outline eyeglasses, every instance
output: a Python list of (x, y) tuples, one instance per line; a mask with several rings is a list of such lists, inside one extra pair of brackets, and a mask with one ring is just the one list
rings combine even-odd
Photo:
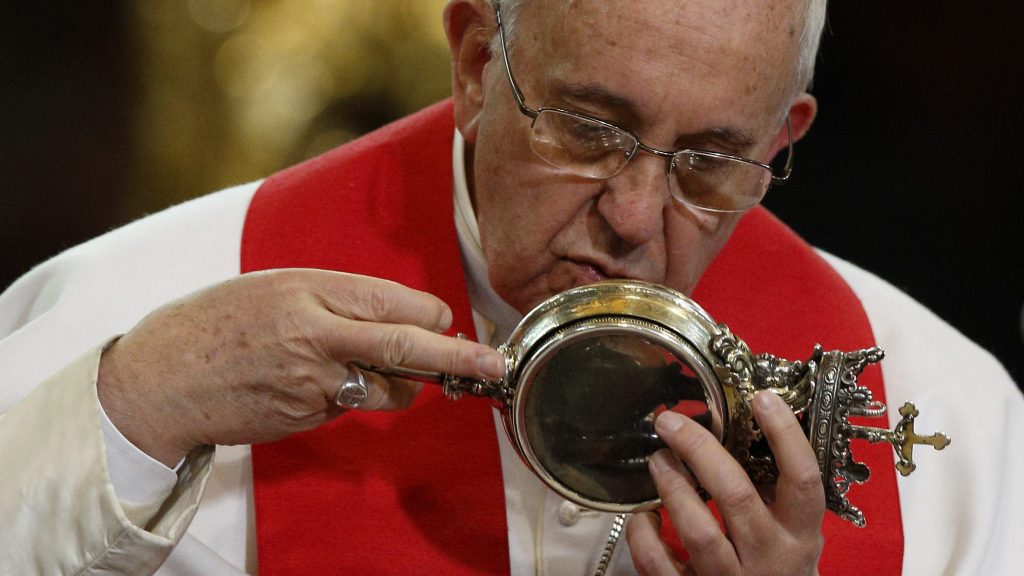
[(554, 107), (529, 108), (524, 102), (524, 96), (513, 76), (509, 62), (505, 31), (498, 8), (496, 12), (502, 55), (513, 94), (520, 112), (531, 119), (531, 147), (535, 154), (548, 163), (571, 174), (594, 179), (607, 179), (615, 176), (641, 151), (667, 159), (666, 175), (673, 198), (692, 206), (714, 212), (742, 212), (755, 206), (762, 200), (770, 186), (783, 184), (790, 176), (793, 159), (792, 134), (788, 115), (786, 119), (788, 150), (784, 167), (777, 170), (768, 164), (719, 152), (694, 149), (664, 151), (645, 145), (631, 132), (604, 121), (581, 114)]

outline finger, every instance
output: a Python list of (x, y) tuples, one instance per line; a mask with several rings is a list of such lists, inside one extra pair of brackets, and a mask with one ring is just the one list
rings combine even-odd
[(437, 332), (445, 332), (452, 324), (452, 311), (442, 300), (428, 293), (412, 289), (392, 281), (340, 272), (324, 272), (318, 279), (315, 292), (320, 296), (325, 307), (336, 315), (357, 320), (413, 325)]
[(641, 576), (656, 575), (681, 575), (685, 574), (683, 566), (660, 537), (661, 518), (656, 512), (645, 512), (634, 515), (627, 524), (626, 533), (626, 538), (634, 567)]
[(819, 533), (825, 507), (824, 494), (821, 473), (813, 451), (797, 419), (785, 401), (772, 392), (763, 391), (756, 394), (752, 406), (754, 415), (769, 444), (779, 470), (779, 478), (775, 488), (775, 503), (772, 511), (787, 528), (795, 533)]
[(355, 322), (335, 318), (324, 327), (323, 342), (329, 356), (343, 363), (355, 360), (387, 369), (399, 367), (479, 378), (498, 379), (505, 376), (505, 361), (502, 355), (490, 347), (467, 340), (445, 336), (414, 326), (368, 322)]
[[(663, 504), (676, 529), (683, 546), (690, 554), (692, 563), (699, 574), (722, 574), (733, 573), (738, 566), (738, 558), (716, 519), (696, 490), (697, 483), (689, 472), (669, 450), (660, 450), (651, 457), (650, 470)], [(700, 426), (690, 420), (694, 426)]]
[[(734, 559), (741, 550), (747, 556), (754, 554), (769, 544), (766, 536), (772, 534), (774, 527), (774, 520), (743, 468), (738, 463), (708, 430), (691, 419), (668, 410), (660, 415), (654, 425), (659, 436), (691, 470), (699, 483), (714, 499), (730, 538), (735, 545)], [(706, 545), (711, 545), (714, 541), (710, 532), (701, 532), (701, 538), (707, 538)], [(703, 572), (703, 567), (694, 553), (694, 562), (699, 572)]]
[(395, 377), (388, 377), (368, 371), (362, 371), (368, 392), (366, 401), (357, 407), (362, 410), (376, 410), (391, 411), (405, 409), (411, 406), (416, 396), (424, 388), (422, 383)]

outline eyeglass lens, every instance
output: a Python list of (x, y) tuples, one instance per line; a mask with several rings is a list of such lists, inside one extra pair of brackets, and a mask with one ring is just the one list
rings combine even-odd
[[(602, 179), (614, 176), (626, 165), (638, 149), (638, 141), (628, 132), (576, 115), (550, 109), (544, 109), (534, 118), (531, 145), (536, 154), (554, 166), (580, 176)], [(761, 201), (771, 182), (771, 172), (760, 165), (704, 153), (682, 151), (673, 156), (669, 183), (672, 194), (682, 201), (707, 209), (725, 211), (746, 210)]]

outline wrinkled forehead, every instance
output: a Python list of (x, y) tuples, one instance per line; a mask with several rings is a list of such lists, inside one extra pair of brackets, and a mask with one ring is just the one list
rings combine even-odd
[(536, 68), (552, 68), (552, 73), (562, 75), (594, 75), (590, 81), (625, 85), (646, 81), (688, 91), (696, 86), (710, 96), (741, 101), (743, 106), (759, 105), (766, 108), (782, 109), (794, 93), (800, 38), (804, 22), (804, 0), (525, 0), (517, 25), (517, 32), (534, 54), (528, 57)]

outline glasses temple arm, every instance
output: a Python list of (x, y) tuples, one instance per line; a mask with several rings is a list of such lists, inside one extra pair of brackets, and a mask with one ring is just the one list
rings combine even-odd
[(534, 119), (536, 118), (539, 112), (530, 108), (525, 105), (524, 96), (513, 76), (511, 70), (504, 27), (502, 23), (500, 5), (495, 10), (498, 30), (502, 52), (503, 60), (508, 78), (517, 104), (522, 113)]
[(794, 155), (794, 150), (791, 125), (789, 116), (787, 113), (786, 120), (786, 125), (788, 145), (787, 158), (785, 166), (782, 168), (781, 175), (776, 175), (773, 169), (772, 173), (772, 183), (775, 185), (780, 185), (785, 183), (788, 179), (792, 171)]

